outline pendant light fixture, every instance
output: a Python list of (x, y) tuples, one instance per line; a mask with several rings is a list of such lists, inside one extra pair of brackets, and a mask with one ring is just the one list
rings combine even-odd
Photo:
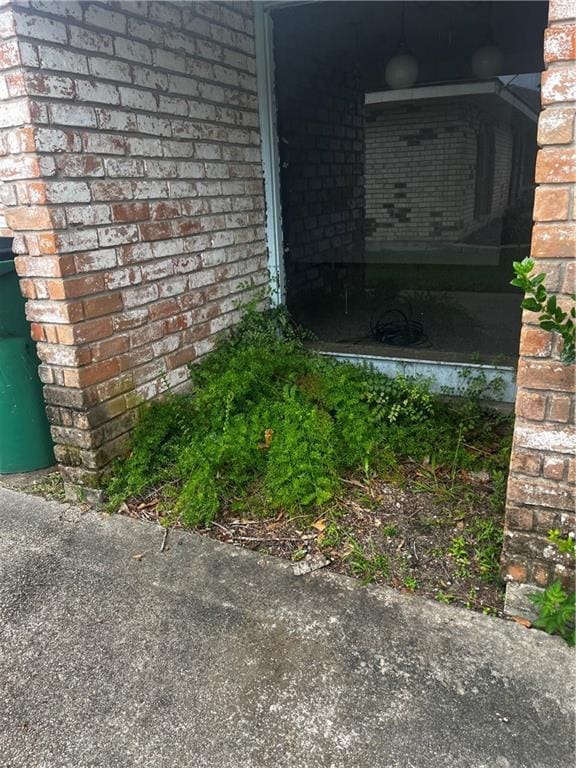
[(405, 2), (403, 2), (401, 13), (401, 33), (400, 38), (396, 52), (389, 60), (386, 65), (385, 72), (385, 78), (386, 82), (390, 88), (395, 89), (409, 88), (416, 82), (418, 74), (418, 62), (414, 55), (409, 51), (406, 40), (405, 27)]
[(474, 75), (480, 79), (488, 79), (496, 76), (502, 71), (503, 59), (503, 54), (495, 43), (493, 37), (492, 10), (492, 2), (490, 2), (488, 13), (488, 32), (484, 44), (477, 49), (473, 55), (471, 61), (471, 65)]

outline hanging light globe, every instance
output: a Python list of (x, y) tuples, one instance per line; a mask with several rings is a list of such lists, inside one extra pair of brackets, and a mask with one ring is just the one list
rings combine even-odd
[(388, 62), (385, 69), (385, 78), (386, 82), (390, 88), (395, 89), (407, 88), (412, 86), (416, 82), (418, 74), (418, 63), (415, 57), (409, 53), (400, 53), (393, 56)]
[(484, 79), (494, 77), (502, 71), (503, 59), (502, 53), (498, 47), (494, 45), (484, 45), (477, 49), (472, 57), (471, 64), (473, 73), (480, 79)]

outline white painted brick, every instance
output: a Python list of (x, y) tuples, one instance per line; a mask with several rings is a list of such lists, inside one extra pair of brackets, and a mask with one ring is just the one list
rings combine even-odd
[(105, 130), (126, 131), (135, 131), (137, 128), (137, 122), (136, 115), (126, 112), (115, 110), (96, 108), (95, 112), (97, 117), (98, 127)]
[(115, 269), (105, 276), (105, 280), (107, 290), (114, 290), (132, 285), (139, 285), (142, 281), (142, 274), (140, 268), (136, 266)]
[(173, 72), (186, 72), (186, 56), (162, 49), (153, 48), (153, 62), (156, 67), (169, 70)]
[(113, 178), (119, 177), (132, 178), (140, 177), (144, 176), (144, 161), (130, 158), (110, 158), (105, 161), (106, 171), (107, 175)]
[(80, 21), (82, 20), (82, 4), (73, 0), (31, 0), (30, 5), (34, 10), (39, 10), (54, 15), (61, 16), (67, 19), (74, 19)]
[(127, 27), (126, 18), (123, 14), (114, 12), (103, 7), (90, 4), (84, 9), (84, 20), (86, 24), (93, 26), (102, 28), (106, 30), (123, 34)]
[(150, 157), (162, 155), (162, 143), (160, 139), (128, 137), (127, 141), (128, 151), (130, 155), (140, 155)]
[(87, 183), (83, 182), (75, 182), (68, 180), (57, 182), (46, 182), (46, 194), (48, 202), (55, 203), (80, 202), (89, 202), (91, 198), (90, 189)]
[(110, 80), (130, 83), (132, 80), (132, 65), (127, 63), (109, 58), (99, 57), (90, 57), (88, 62), (90, 73), (95, 76)]
[(127, 30), (129, 36), (137, 39), (141, 39), (159, 44), (163, 44), (163, 28), (156, 24), (152, 24), (142, 20), (129, 18)]
[(120, 99), (122, 106), (141, 110), (156, 111), (157, 107), (157, 103), (156, 96), (150, 92), (133, 88), (119, 87)]
[(98, 229), (98, 243), (104, 248), (115, 245), (134, 242), (138, 240), (138, 228), (134, 225), (124, 224), (111, 227), (105, 227)]
[(113, 38), (109, 35), (105, 34), (74, 25), (69, 25), (69, 31), (70, 45), (83, 51), (93, 51), (104, 54), (113, 54)]
[(149, 18), (152, 20), (171, 25), (180, 28), (182, 24), (182, 16), (179, 8), (171, 3), (151, 3), (149, 9)]
[(165, 73), (139, 66), (139, 67), (134, 68), (134, 84), (147, 88), (158, 90), (168, 90), (168, 77)]
[(176, 115), (188, 115), (188, 100), (160, 95), (158, 101), (158, 108), (160, 112)]
[(80, 74), (88, 74), (87, 58), (83, 55), (64, 48), (58, 48), (39, 45), (38, 50), (40, 64), (43, 69), (49, 69)]
[(36, 67), (40, 65), (37, 47), (27, 42), (19, 41), (18, 45), (20, 52), (20, 57), (22, 65), (25, 66)]
[(59, 43), (67, 43), (66, 25), (62, 23), (45, 17), (26, 14), (18, 10), (14, 10), (14, 21), (16, 33), (25, 37), (35, 38), (44, 42), (49, 41)]
[(165, 199), (168, 195), (168, 183), (161, 181), (148, 181), (135, 181), (133, 184), (133, 192), (135, 200), (146, 199)]
[[(76, 254), (74, 258), (78, 272), (83, 272), (96, 271), (110, 269), (116, 266), (116, 253), (114, 249), (101, 249), (97, 250)], [(76, 211), (81, 211), (84, 209), (80, 208)]]
[(98, 205), (92, 204), (89, 206), (70, 206), (66, 208), (66, 217), (68, 224), (74, 226), (78, 225), (89, 226), (94, 226), (111, 223), (111, 215), (110, 208), (105, 205)]
[(124, 154), (125, 148), (121, 140), (115, 135), (99, 132), (93, 133), (88, 133), (83, 136), (83, 145), (86, 152), (91, 152), (99, 154)]
[(117, 37), (114, 41), (114, 48), (116, 55), (122, 58), (137, 62), (140, 64), (148, 64), (152, 63), (152, 55), (149, 47), (141, 43), (125, 38)]
[(153, 115), (148, 115), (138, 114), (137, 119), (138, 130), (143, 133), (146, 133), (163, 136), (172, 136), (172, 131), (171, 124), (169, 120), (157, 117)]
[(95, 230), (84, 230), (80, 231), (64, 232), (59, 235), (59, 252), (64, 253), (79, 251), (93, 250), (98, 247), (98, 238)]
[(95, 110), (91, 107), (75, 105), (76, 104), (62, 104), (54, 103), (49, 106), (50, 121), (56, 124), (87, 127), (96, 127), (97, 125)]
[(78, 100), (103, 103), (113, 105), (118, 105), (120, 101), (118, 89), (113, 85), (96, 81), (84, 80), (76, 80), (76, 91)]

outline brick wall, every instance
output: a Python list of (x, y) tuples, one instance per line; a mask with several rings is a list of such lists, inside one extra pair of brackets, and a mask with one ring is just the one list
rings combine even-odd
[(70, 2), (14, 0), (0, 8), (0, 95), (3, 100), (0, 121), (0, 175), (4, 179), (2, 198), (7, 224), (16, 237), (17, 267), (42, 365), (40, 370), (58, 459), (69, 482), (95, 483), (103, 466), (124, 450), (137, 404), (187, 382), (187, 365), (213, 348), (216, 335), (238, 319), (237, 303), (253, 293), (246, 283), (260, 286), (267, 282), (252, 12), (250, 3)]
[(319, 51), (316, 46), (306, 47), (292, 29), (282, 27), (282, 33), (277, 32), (275, 42), (278, 131), (280, 139), (281, 183), (283, 225), (286, 250), (286, 277), (289, 292), (324, 282), (318, 262), (358, 262), (364, 258), (364, 188), (363, 167), (364, 145), (364, 95), (357, 72), (352, 71), (348, 59), (340, 60), (333, 50)]
[[(507, 610), (513, 613), (529, 611), (526, 596), (537, 587), (544, 587), (557, 577), (573, 585), (574, 563), (569, 555), (562, 555), (546, 539), (548, 530), (558, 528), (566, 534), (575, 528), (575, 463), (574, 396), (575, 366), (566, 366), (558, 361), (559, 338), (539, 329), (536, 314), (525, 312), (520, 347), (515, 435), (508, 489), (505, 545), (503, 564), (507, 585)], [(535, 201), (532, 252), (539, 271), (547, 272), (546, 284), (568, 304), (568, 294), (574, 291), (574, 257), (576, 253), (575, 196), (576, 188), (576, 156), (574, 127), (576, 92), (576, 20), (576, 6), (563, 0), (551, 0), (545, 43), (545, 59), (547, 66), (542, 83), (543, 110), (540, 117), (538, 137), (540, 148), (537, 158), (536, 173), (537, 188)]]
[[(418, 241), (422, 240), (459, 242), (491, 219), (502, 217), (507, 207), (510, 183), (513, 140), (513, 122), (498, 121), (469, 101), (460, 98), (423, 101), (419, 103), (381, 105), (368, 109), (366, 125), (366, 157), (365, 161), (367, 242), (374, 245), (385, 240)], [(477, 221), (475, 217), (475, 194), (478, 134), (482, 125), (488, 125), (495, 135), (494, 180), (490, 214)]]

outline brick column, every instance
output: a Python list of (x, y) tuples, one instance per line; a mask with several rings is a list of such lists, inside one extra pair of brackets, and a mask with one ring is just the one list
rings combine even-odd
[(0, 175), (4, 180), (1, 202), (8, 228), (15, 236), (18, 271), (42, 365), (40, 370), (58, 460), (69, 484), (95, 485), (109, 461), (124, 451), (138, 404), (187, 383), (187, 365), (213, 348), (217, 334), (239, 320), (241, 304), (267, 281), (252, 5), (248, 3), (186, 2), (53, 2), (46, 0), (0, 0)]
[[(558, 359), (561, 341), (558, 336), (539, 329), (536, 313), (525, 312), (521, 337), (515, 431), (508, 490), (505, 543), (503, 561), (505, 577), (508, 582), (506, 606), (509, 613), (530, 613), (527, 595), (559, 578), (568, 585), (573, 583), (574, 563), (569, 554), (562, 555), (547, 539), (548, 530), (557, 528), (567, 533), (575, 527), (575, 495), (574, 366), (565, 366)], [(536, 173), (537, 188), (535, 201), (532, 252), (538, 270), (547, 273), (545, 284), (570, 306), (568, 294), (574, 292), (576, 241), (575, 209), (576, 185), (575, 115), (576, 87), (576, 5), (566, 0), (551, 0), (549, 12), (549, 25), (545, 37), (545, 72), (542, 79), (542, 111), (539, 122)]]

